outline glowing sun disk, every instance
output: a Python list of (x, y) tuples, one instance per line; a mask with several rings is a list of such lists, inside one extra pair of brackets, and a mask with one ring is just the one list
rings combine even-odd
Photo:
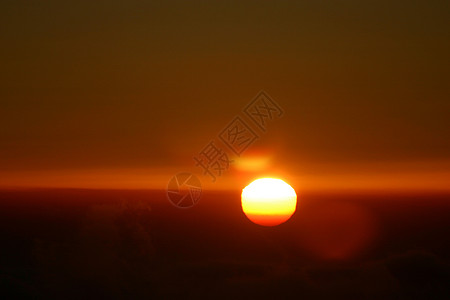
[(248, 218), (255, 223), (266, 226), (274, 226), (282, 223), (289, 219), (296, 209), (297, 195), (292, 187), (281, 179), (267, 178), (262, 178), (254, 181), (242, 190), (241, 200), (242, 208)]

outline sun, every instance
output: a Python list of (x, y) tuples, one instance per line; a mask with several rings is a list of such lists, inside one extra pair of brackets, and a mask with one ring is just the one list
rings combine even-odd
[(254, 181), (244, 188), (241, 195), (241, 203), (243, 211), (248, 218), (254, 223), (265, 226), (276, 226), (288, 220), (296, 210), (297, 196), (294, 189), (288, 184), (281, 179), (269, 178), (262, 178)]

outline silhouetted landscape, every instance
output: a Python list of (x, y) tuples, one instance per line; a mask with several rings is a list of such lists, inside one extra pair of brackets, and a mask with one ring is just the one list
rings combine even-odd
[(163, 190), (133, 190), (32, 189), (28, 190), (5, 190), (0, 193), (1, 235), (3, 239), (0, 256), (2, 290), (12, 297), (25, 296), (31, 298), (82, 298), (172, 297), (195, 298), (201, 297), (222, 298), (290, 298), (315, 299), (319, 298), (364, 299), (449, 299), (449, 278), (450, 195), (442, 194), (404, 195), (400, 194), (312, 193), (300, 194), (297, 211), (289, 221), (276, 227), (264, 227), (251, 223), (240, 210), (240, 192), (206, 192), (197, 206), (190, 209), (177, 209), (170, 204)]

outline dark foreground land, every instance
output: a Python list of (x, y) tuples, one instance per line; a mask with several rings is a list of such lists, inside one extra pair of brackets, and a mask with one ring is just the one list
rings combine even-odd
[(277, 227), (267, 228), (253, 224), (241, 213), (239, 192), (205, 192), (198, 205), (190, 209), (177, 209), (169, 203), (163, 191), (29, 190), (0, 192), (0, 232), (2, 240), (0, 251), (0, 285), (3, 295), (33, 298), (156, 298), (250, 298), (349, 299), (450, 299), (449, 255), (450, 251), (450, 195), (312, 194), (300, 195), (297, 211), (289, 221)]

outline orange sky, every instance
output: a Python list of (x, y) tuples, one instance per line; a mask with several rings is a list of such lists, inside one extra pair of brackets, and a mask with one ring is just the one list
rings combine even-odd
[(393, 166), (381, 166), (359, 165), (346, 172), (342, 166), (335, 166), (335, 171), (330, 171), (332, 166), (322, 167), (314, 172), (296, 172), (291, 169), (269, 168), (256, 171), (241, 171), (234, 166), (214, 182), (207, 176), (202, 176), (200, 170), (195, 168), (180, 169), (172, 168), (162, 168), (157, 170), (145, 169), (79, 169), (36, 171), (18, 171), (0, 172), (0, 177), (2, 181), (2, 187), (11, 188), (36, 187), (76, 188), (139, 189), (164, 189), (172, 176), (183, 171), (190, 171), (198, 176), (204, 189), (218, 190), (225, 189), (241, 189), (254, 179), (267, 176), (282, 178), (291, 184), (299, 193), (313, 191), (325, 192), (342, 191), (353, 191), (390, 192), (395, 191), (418, 192), (446, 192), (450, 191), (448, 183), (450, 179), (450, 172), (447, 171), (448, 165), (444, 167), (431, 164), (421, 164), (420, 170), (415, 170), (409, 166), (400, 166), (396, 169), (392, 169)]
[(285, 113), (281, 118), (274, 120), (242, 157), (249, 159), (260, 153), (267, 161), (264, 167), (243, 175), (242, 165), (236, 165), (215, 184), (211, 185), (206, 177), (202, 180), (208, 188), (240, 188), (251, 178), (270, 173), (281, 175), (303, 189), (409, 189), (446, 190), (450, 172), (449, 67), (448, 54), (450, 50), (448, 9), (443, 2), (378, 1), (374, 2), (348, 1), (344, 3), (308, 1), (297, 2), (239, 1), (192, 3), (172, 0), (170, 4), (111, 1), (107, 4), (78, 1), (75, 5), (53, 0), (40, 5), (26, 4), (14, 1), (0, 4), (0, 61), (2, 68), (0, 75), (0, 187), (20, 186), (130, 188), (159, 188), (165, 186), (172, 175), (180, 171), (201, 172), (192, 159), (210, 141), (263, 89), (281, 106)]

